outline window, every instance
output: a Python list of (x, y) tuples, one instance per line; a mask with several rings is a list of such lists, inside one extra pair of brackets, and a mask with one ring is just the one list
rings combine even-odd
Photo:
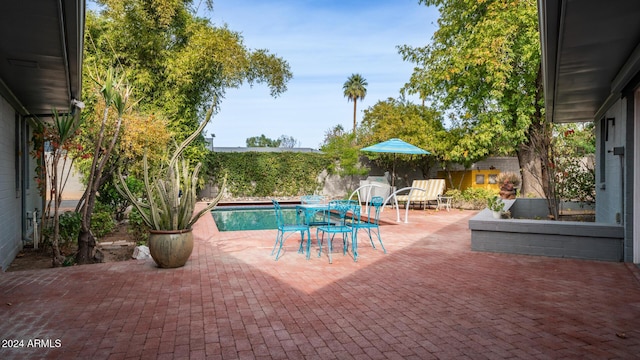
[(488, 183), (491, 184), (497, 184), (497, 174), (490, 174), (488, 178)]
[(477, 174), (475, 180), (476, 184), (484, 184), (485, 182), (485, 175), (481, 174)]

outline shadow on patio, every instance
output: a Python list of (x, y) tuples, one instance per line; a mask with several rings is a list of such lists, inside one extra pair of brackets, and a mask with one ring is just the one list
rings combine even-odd
[[(331, 265), (325, 254), (320, 259), (313, 254), (308, 262), (297, 250), (297, 237), (289, 237), (284, 254), (277, 263), (269, 255), (275, 239), (275, 230), (218, 233), (212, 218), (205, 217), (195, 226), (196, 248), (185, 268), (167, 270), (155, 268), (152, 261), (135, 261), (46, 270), (4, 273), (0, 276), (2, 307), (0, 329), (4, 339), (24, 340), (25, 348), (0, 349), (2, 359), (20, 359), (25, 357), (114, 359), (135, 358), (319, 358), (492, 358), (536, 358), (633, 357), (640, 353), (640, 332), (636, 324), (640, 316), (640, 285), (637, 268), (630, 264), (471, 252), (468, 220), (477, 212), (439, 211), (411, 211), (409, 224), (387, 225), (380, 228), (388, 254), (372, 249), (370, 243), (361, 236), (357, 263), (338, 246)], [(51, 347), (26, 348), (29, 339), (51, 340)], [(386, 210), (382, 215), (392, 219), (396, 214)]]

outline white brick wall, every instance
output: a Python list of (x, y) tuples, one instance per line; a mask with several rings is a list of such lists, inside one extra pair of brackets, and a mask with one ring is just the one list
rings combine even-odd
[(21, 198), (16, 194), (15, 173), (15, 164), (14, 160), (15, 152), (15, 110), (7, 103), (5, 99), (0, 97), (0, 265), (3, 271), (7, 268), (22, 247), (22, 238), (21, 215), (22, 211)]

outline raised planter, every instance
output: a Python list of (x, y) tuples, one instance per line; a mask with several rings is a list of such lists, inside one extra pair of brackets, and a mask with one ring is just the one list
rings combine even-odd
[[(623, 226), (616, 224), (611, 224), (588, 222), (541, 220), (516, 218), (508, 219), (494, 219), (490, 210), (484, 209), (468, 222), (471, 230), (471, 248), (475, 251), (481, 251), (557, 257), (612, 261), (623, 261)], [(536, 199), (517, 199), (507, 205), (507, 210), (518, 213), (517, 209), (527, 208), (531, 209), (538, 208), (527, 201)], [(534, 210), (541, 218), (545, 218), (548, 211)], [(545, 206), (547, 202), (536, 202)]]

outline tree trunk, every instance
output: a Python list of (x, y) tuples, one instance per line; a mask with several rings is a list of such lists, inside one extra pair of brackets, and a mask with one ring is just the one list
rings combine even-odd
[(519, 166), (522, 170), (521, 176), (522, 178), (522, 183), (520, 191), (520, 195), (527, 197), (545, 197), (544, 187), (543, 189), (542, 165), (540, 159), (537, 155), (535, 150), (530, 146), (526, 144), (521, 144), (517, 152)]
[(52, 249), (52, 267), (61, 267), (64, 262), (64, 257), (60, 251), (59, 240), (59, 211), (61, 199), (60, 188), (58, 185), (58, 166), (60, 154), (60, 149), (55, 149), (52, 153), (52, 158), (51, 191), (50, 195), (53, 202), (54, 209), (53, 218), (53, 233), (51, 241)]
[(517, 152), (520, 167), (522, 170), (522, 194), (542, 197), (547, 199), (550, 214), (557, 219), (558, 211), (552, 165), (553, 158), (551, 153), (552, 133), (552, 125), (546, 121), (546, 117), (542, 114), (542, 98), (543, 94), (542, 81), (542, 70), (540, 65), (536, 82), (536, 109), (528, 131), (528, 143), (520, 145)]
[(78, 238), (78, 249), (76, 255), (76, 262), (79, 264), (86, 264), (93, 263), (93, 254), (96, 243), (95, 237), (93, 235), (90, 228), (91, 224), (91, 218), (90, 214), (92, 214), (95, 204), (95, 196), (89, 196), (85, 198), (85, 205), (88, 216), (83, 216), (81, 219), (81, 226)]
[(353, 121), (353, 133), (355, 136), (356, 130), (356, 106), (357, 100), (358, 99), (354, 98), (354, 104)]

